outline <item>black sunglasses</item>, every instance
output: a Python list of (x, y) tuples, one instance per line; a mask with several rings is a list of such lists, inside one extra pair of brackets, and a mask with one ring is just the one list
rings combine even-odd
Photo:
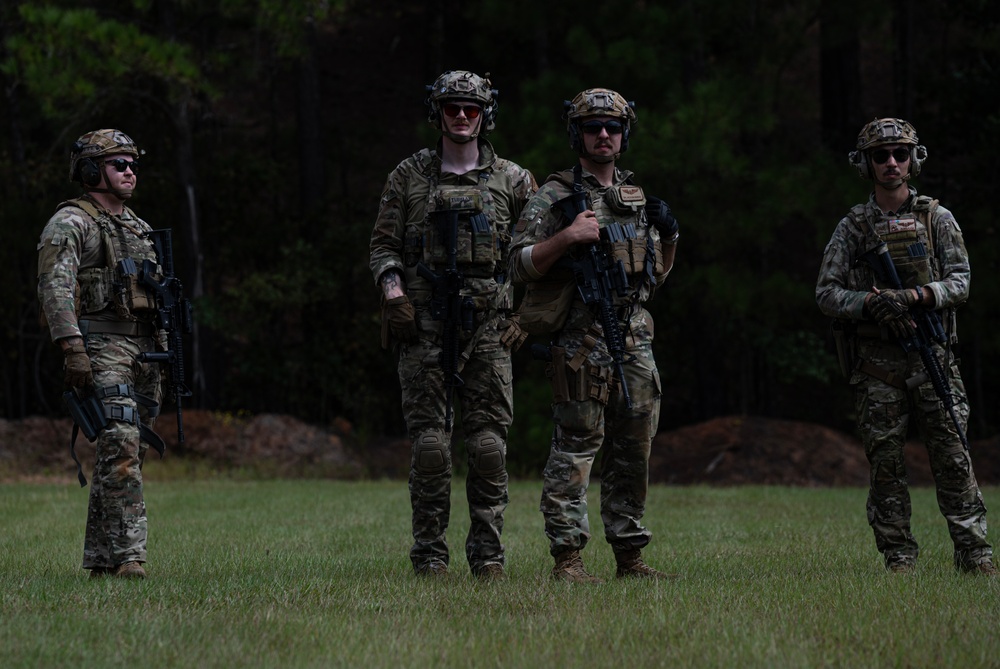
[(581, 128), (584, 133), (594, 135), (599, 134), (603, 128), (610, 135), (622, 134), (624, 126), (620, 121), (613, 120), (605, 121), (599, 121), (594, 120), (581, 123)]
[(460, 112), (464, 112), (465, 116), (469, 119), (477, 119), (482, 110), (481, 107), (473, 105), (461, 105), (453, 103), (447, 103), (441, 106), (445, 114), (449, 117), (457, 117)]
[(134, 174), (137, 174), (138, 162), (137, 160), (131, 161), (121, 158), (118, 158), (110, 160), (105, 160), (104, 165), (110, 165), (119, 173), (123, 173), (130, 168)]
[(892, 150), (891, 152), (887, 149), (876, 149), (872, 151), (871, 156), (874, 163), (881, 165), (887, 162), (891, 153), (892, 158), (898, 163), (902, 163), (908, 161), (910, 157), (910, 150), (905, 148), (900, 147)]

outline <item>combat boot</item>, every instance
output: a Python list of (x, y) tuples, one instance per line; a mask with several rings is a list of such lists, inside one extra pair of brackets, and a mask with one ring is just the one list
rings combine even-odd
[(998, 571), (990, 559), (985, 561), (968, 567), (963, 567), (962, 571), (966, 573), (972, 574), (992, 576), (997, 576)]
[(556, 580), (560, 580), (572, 583), (603, 583), (603, 580), (588, 573), (583, 564), (582, 558), (578, 550), (567, 550), (555, 556), (555, 565), (552, 570), (552, 575)]
[(107, 577), (111, 574), (113, 570), (106, 567), (95, 567), (90, 569), (90, 573), (89, 577), (92, 579)]
[(615, 553), (617, 563), (616, 578), (628, 578), (632, 577), (668, 580), (672, 580), (678, 578), (678, 574), (668, 574), (657, 570), (645, 564), (641, 557), (641, 552), (639, 549), (624, 551)]
[(112, 574), (114, 577), (126, 579), (145, 579), (147, 575), (142, 565), (138, 562), (133, 561), (122, 564), (113, 570)]
[(503, 567), (500, 563), (492, 562), (484, 565), (473, 572), (475, 577), (481, 581), (495, 581), (505, 579), (505, 572)]
[(448, 572), (448, 568), (446, 564), (439, 560), (433, 560), (414, 569), (417, 576), (428, 577), (430, 578), (447, 576)]

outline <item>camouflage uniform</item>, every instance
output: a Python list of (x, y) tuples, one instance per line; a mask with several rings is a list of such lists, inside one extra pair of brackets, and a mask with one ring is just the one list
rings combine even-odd
[(530, 172), (496, 155), (486, 139), (478, 139), (480, 164), (470, 172), (460, 175), (441, 172), (440, 143), (437, 150), (424, 149), (401, 163), (390, 174), (382, 194), (371, 241), (371, 269), (377, 283), (386, 271), (396, 270), (404, 277), (407, 293), (416, 311), (417, 339), (400, 345), (399, 376), (402, 392), (402, 405), (412, 449), (409, 483), (414, 543), (409, 555), (417, 573), (436, 563), (448, 564), (449, 554), (445, 536), (450, 516), (451, 434), (445, 430), (446, 386), (440, 362), (443, 322), (433, 320), (429, 308), (432, 287), (416, 270), (419, 261), (436, 273), (446, 265), (442, 247), (428, 218), (431, 209), (442, 208), (443, 200), (479, 200), (492, 230), (484, 237), (472, 232), (466, 219), (460, 226), (459, 270), (465, 277), (462, 293), (474, 302), (473, 330), (460, 333), (460, 374), (463, 384), (455, 390), (453, 402), (461, 414), (469, 470), (466, 486), (471, 522), (465, 553), (474, 574), (489, 564), (504, 565), (504, 548), (501, 542), (504, 511), (507, 505), (506, 439), (513, 413), (511, 353), (500, 341), (511, 307), (510, 287), (505, 277), (504, 252), (510, 240), (510, 227), (536, 186)]
[[(850, 335), (843, 348), (848, 351), (850, 382), (855, 388), (857, 421), (871, 469), (867, 510), (878, 548), (890, 568), (913, 566), (918, 556), (918, 546), (910, 530), (911, 507), (903, 455), (908, 426), (912, 416), (922, 431), (936, 484), (939, 509), (946, 519), (954, 545), (954, 565), (967, 571), (991, 560), (992, 550), (986, 539), (986, 510), (968, 452), (963, 446), (946, 409), (936, 395), (917, 351), (906, 353), (886, 329), (870, 319), (863, 303), (873, 285), (885, 290), (861, 255), (878, 244), (879, 239), (886, 241), (905, 288), (914, 288), (922, 284), (933, 292), (935, 308), (942, 313), (949, 339), (947, 348), (934, 344), (934, 353), (943, 364), (959, 421), (965, 430), (969, 413), (966, 392), (951, 347), (957, 340), (953, 310), (969, 296), (970, 266), (961, 231), (952, 213), (911, 188), (909, 197), (898, 212), (883, 213), (872, 196), (866, 204), (856, 206), (839, 223), (825, 251), (815, 290), (821, 311), (845, 324)], [(929, 276), (919, 279), (920, 263), (907, 248), (916, 241), (928, 250)], [(905, 381), (922, 376), (924, 380), (909, 390)]]
[[(646, 221), (642, 191), (631, 183), (632, 173), (616, 168), (613, 186), (604, 188), (587, 170), (581, 170), (581, 181), (602, 228), (612, 223), (634, 226), (635, 237), (614, 247), (615, 255), (624, 260), (632, 291), (626, 297), (616, 297), (617, 311), (626, 340), (625, 378), (634, 407), (628, 409), (618, 384), (599, 321), (580, 297), (571, 274), (557, 265), (543, 277), (535, 275), (525, 264), (522, 253), (553, 235), (569, 221), (551, 205), (571, 194), (574, 178), (572, 169), (552, 175), (529, 202), (519, 220), (509, 256), (514, 283), (568, 285), (572, 299), (564, 325), (554, 336), (551, 349), (553, 360), (547, 370), (554, 388), (553, 416), (554, 426), (550, 455), (545, 467), (541, 506), (552, 556), (584, 548), (590, 538), (586, 493), (593, 463), (598, 451), (604, 446), (601, 465), (601, 513), (606, 537), (616, 553), (641, 549), (649, 543), (652, 534), (641, 524), (646, 502), (650, 445), (658, 424), (661, 392), (660, 377), (652, 354), (653, 320), (642, 304), (665, 279), (659, 232)], [(622, 206), (621, 190), (631, 193), (633, 206)]]
[(118, 278), (113, 269), (118, 259), (131, 258), (141, 267), (143, 259), (156, 260), (154, 248), (146, 236), (152, 228), (126, 207), (122, 215), (112, 215), (87, 196), (62, 204), (44, 227), (38, 247), (38, 297), (53, 340), (83, 336), (94, 376), (94, 389), (101, 398), (110, 421), (97, 440), (84, 547), (83, 568), (100, 571), (109, 570), (129, 562), (146, 562), (147, 525), (141, 468), (148, 445), (140, 436), (140, 421), (151, 428), (156, 409), (136, 402), (136, 397), (158, 405), (161, 396), (159, 368), (154, 364), (141, 364), (137, 359), (140, 353), (162, 349), (162, 335), (157, 333), (151, 303), (143, 309), (126, 307), (120, 298)]

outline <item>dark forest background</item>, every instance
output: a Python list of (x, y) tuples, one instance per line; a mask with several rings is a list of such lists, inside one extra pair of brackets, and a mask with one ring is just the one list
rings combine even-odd
[[(154, 227), (173, 228), (179, 273), (196, 307), (197, 327), (187, 349), (192, 406), (231, 414), (286, 413), (320, 426), (349, 423), (356, 442), (404, 434), (394, 356), (379, 348), (378, 294), (367, 266), (369, 237), (384, 177), (401, 159), (436, 140), (426, 118), (424, 86), (447, 68), (488, 72), (501, 95), (497, 130), (489, 137), (501, 154), (532, 170), (538, 179), (573, 162), (560, 116), (563, 100), (588, 87), (607, 86), (636, 101), (639, 121), (623, 163), (648, 192), (669, 200), (682, 226), (677, 262), (667, 285), (650, 305), (657, 327), (655, 351), (664, 385), (661, 431), (735, 413), (807, 421), (851, 431), (852, 397), (836, 366), (827, 320), (815, 308), (814, 285), (821, 253), (837, 221), (870, 191), (846, 161), (861, 126), (878, 115), (910, 119), (930, 153), (917, 189), (941, 199), (962, 224), (973, 267), (972, 299), (960, 312), (961, 356), (973, 412), (970, 437), (986, 438), (1000, 431), (996, 370), (1000, 369), (1000, 284), (996, 279), (1000, 243), (993, 209), (1000, 134), (1000, 3), (984, 0), (863, 2), (856, 0), (696, 0), (599, 2), (342, 0), (122, 0), (4, 2), (0, 11), (0, 81), (2, 85), (0, 160), (0, 416), (60, 415), (61, 358), (38, 326), (35, 293), (37, 236), (58, 202), (77, 193), (67, 180), (69, 144), (80, 134), (101, 127), (121, 127), (145, 150), (134, 209)], [(524, 348), (515, 357), (516, 416), (511, 441), (511, 466), (531, 470), (547, 451), (549, 391), (541, 369)]]

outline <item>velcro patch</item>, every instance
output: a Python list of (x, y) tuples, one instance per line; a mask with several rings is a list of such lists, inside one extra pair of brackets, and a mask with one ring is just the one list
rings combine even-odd
[(908, 218), (892, 219), (888, 221), (888, 230), (889, 234), (900, 232), (916, 231), (916, 220), (913, 216)]
[(643, 190), (638, 186), (630, 186), (624, 185), (620, 187), (620, 195), (622, 202), (626, 203), (643, 202), (644, 200)]

